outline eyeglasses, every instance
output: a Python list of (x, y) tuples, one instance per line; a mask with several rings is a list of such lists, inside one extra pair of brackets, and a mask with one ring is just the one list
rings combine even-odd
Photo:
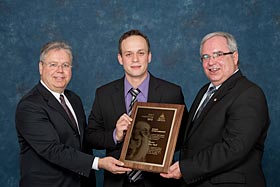
[(63, 63), (59, 65), (57, 64), (59, 63), (53, 62), (48, 63), (41, 61), (42, 63), (46, 64), (49, 68), (53, 69), (57, 69), (58, 67), (62, 67), (62, 69), (67, 70), (71, 69), (73, 66), (68, 63)]
[(210, 58), (212, 57), (214, 59), (218, 60), (222, 60), (223, 58), (223, 56), (231, 54), (232, 54), (236, 51), (230, 52), (225, 53), (221, 51), (217, 51), (219, 52), (215, 52), (211, 55), (213, 56), (211, 56), (207, 54), (203, 54), (200, 58), (202, 62), (209, 62)]

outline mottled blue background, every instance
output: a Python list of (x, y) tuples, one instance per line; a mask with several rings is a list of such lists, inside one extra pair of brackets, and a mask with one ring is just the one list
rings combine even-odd
[[(68, 41), (72, 45), (74, 52), (74, 60), (73, 77), (69, 87), (81, 96), (88, 117), (95, 93), (97, 87), (122, 76), (123, 72), (122, 68), (117, 61), (117, 46), (119, 37), (123, 32), (135, 28), (140, 29), (150, 37), (153, 58), (149, 69), (154, 75), (176, 83), (182, 86), (185, 97), (186, 105), (190, 106), (198, 90), (207, 80), (204, 75), (199, 60), (199, 44), (202, 37), (206, 34), (213, 31), (226, 31), (232, 33), (237, 39), (239, 46), (240, 67), (245, 75), (262, 87), (267, 97), (271, 118), (271, 125), (266, 143), (263, 165), (269, 187), (279, 186), (280, 182), (279, 171), (280, 157), (279, 96), (280, 80), (279, 75), (280, 65), (280, 14), (279, 10), (280, 2), (276, 0), (184, 0), (150, 0), (146, 1), (88, 0), (50, 0), (46, 1), (38, 0), (0, 0), (0, 99), (0, 183), (1, 187), (10, 187), (18, 186), (19, 171), (18, 167), (19, 163), (18, 158), (19, 148), (15, 131), (14, 116), (16, 105), (20, 98), (39, 81), (38, 64), (40, 47), (47, 41), (56, 39)], [(102, 171), (98, 171), (98, 185), (102, 184)], [(101, 156), (105, 153), (98, 151), (97, 155)]]

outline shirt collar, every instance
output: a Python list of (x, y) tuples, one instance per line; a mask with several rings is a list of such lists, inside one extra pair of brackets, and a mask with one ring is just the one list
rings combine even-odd
[[(144, 80), (139, 86), (138, 89), (142, 92), (139, 94), (142, 94), (146, 99), (148, 96), (148, 91), (150, 76), (150, 74), (148, 73), (146, 78)], [(130, 89), (133, 88), (132, 86), (125, 77), (124, 82), (124, 86), (125, 98), (129, 92)]]
[[(211, 87), (215, 87), (217, 91), (219, 88), (219, 86), (220, 88), (222, 84), (221, 84), (217, 86), (214, 86), (211, 82), (208, 88), (209, 89)], [(239, 71), (239, 68), (232, 74), (233, 75)]]
[(64, 93), (61, 93), (55, 92), (49, 89), (45, 83), (41, 80), (40, 79), (41, 84), (49, 91), (50, 91), (53, 96), (59, 101), (60, 101), (59, 97), (60, 99), (60, 94), (64, 95), (65, 97)]

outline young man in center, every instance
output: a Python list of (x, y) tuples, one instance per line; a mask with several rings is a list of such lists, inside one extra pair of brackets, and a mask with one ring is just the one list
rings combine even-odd
[[(98, 88), (96, 92), (95, 98), (89, 118), (89, 123), (86, 132), (86, 139), (89, 145), (95, 149), (106, 149), (106, 155), (119, 159), (126, 131), (132, 120), (129, 115), (131, 99), (132, 100), (131, 89), (136, 90), (136, 98), (138, 102), (168, 103), (173, 104), (181, 104), (185, 105), (184, 101), (184, 97), (180, 86), (155, 77), (148, 71), (148, 66), (151, 61), (152, 55), (150, 49), (150, 44), (148, 38), (144, 34), (137, 30), (130, 30), (122, 35), (119, 41), (119, 48), (118, 59), (119, 63), (124, 69), (125, 75), (121, 78)], [(143, 186), (147, 187), (152, 186), (167, 186), (174, 185), (174, 180), (166, 179), (162, 178), (159, 174), (155, 173), (141, 172), (141, 176), (138, 176), (139, 180), (131, 180), (129, 174), (112, 174), (104, 170), (104, 186), (108, 187), (112, 186), (116, 187)], [(181, 137), (183, 137), (185, 128), (182, 124), (177, 143), (177, 147), (182, 141)], [(187, 116), (187, 110), (185, 107), (185, 113), (182, 122)]]

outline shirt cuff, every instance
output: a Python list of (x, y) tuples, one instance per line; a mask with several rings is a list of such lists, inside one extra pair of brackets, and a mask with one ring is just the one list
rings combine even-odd
[(92, 165), (92, 169), (97, 170), (99, 170), (98, 165), (99, 157), (95, 157)]
[(113, 139), (115, 144), (119, 143), (118, 142), (116, 138), (116, 127), (113, 132)]

